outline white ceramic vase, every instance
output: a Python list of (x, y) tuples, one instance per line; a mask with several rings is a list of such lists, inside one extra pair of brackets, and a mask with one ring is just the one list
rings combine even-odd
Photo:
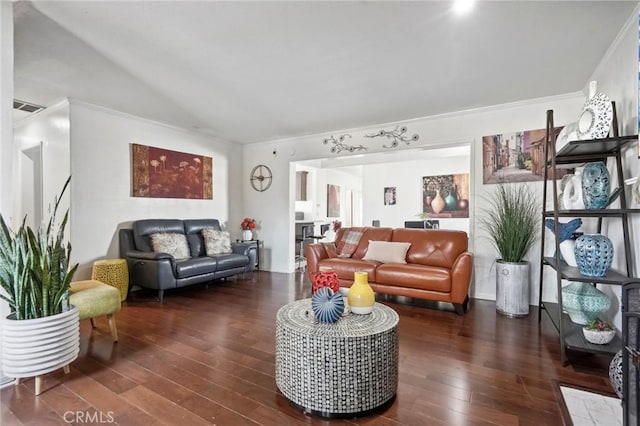
[(248, 241), (252, 240), (253, 236), (252, 230), (246, 229), (242, 231), (242, 239), (246, 241)]
[(582, 190), (582, 176), (580, 171), (576, 170), (575, 174), (572, 178), (567, 181), (565, 186), (562, 192), (562, 204), (565, 209), (572, 210), (580, 210), (585, 209), (585, 205), (583, 201)]

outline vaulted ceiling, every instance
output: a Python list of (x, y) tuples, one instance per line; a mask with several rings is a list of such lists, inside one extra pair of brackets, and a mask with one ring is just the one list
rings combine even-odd
[(15, 6), (15, 98), (47, 106), (65, 96), (136, 115), (207, 133), (232, 142), (245, 143), (360, 127), (578, 91), (582, 90), (616, 35), (630, 18), (637, 1), (479, 1), (467, 16), (453, 14), (450, 1), (410, 2), (391, 1), (325, 2), (234, 2), (129, 1), (19, 2)]

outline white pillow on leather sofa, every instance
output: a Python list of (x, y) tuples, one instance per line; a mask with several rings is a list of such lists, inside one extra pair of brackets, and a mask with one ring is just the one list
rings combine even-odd
[(368, 246), (366, 253), (362, 260), (377, 261), (383, 263), (393, 263), (406, 264), (406, 254), (412, 243), (404, 242), (398, 242), (376, 241), (370, 240)]

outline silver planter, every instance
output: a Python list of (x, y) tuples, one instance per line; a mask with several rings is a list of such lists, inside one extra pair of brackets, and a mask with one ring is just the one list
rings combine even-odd
[(530, 280), (530, 264), (527, 262), (521, 262), (515, 263), (496, 260), (496, 308), (497, 312), (503, 315), (511, 317), (520, 317), (529, 315), (530, 296), (529, 294)]

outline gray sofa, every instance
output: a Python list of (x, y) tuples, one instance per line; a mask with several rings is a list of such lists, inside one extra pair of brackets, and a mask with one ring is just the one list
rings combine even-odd
[[(165, 290), (187, 286), (254, 271), (256, 253), (250, 244), (232, 243), (232, 253), (207, 256), (203, 237), (201, 231), (206, 228), (221, 229), (218, 219), (197, 219), (189, 220), (167, 219), (149, 219), (134, 221), (131, 229), (120, 229), (119, 235), (120, 256), (128, 261), (130, 288), (134, 285), (157, 290), (160, 301), (162, 301)], [(151, 243), (151, 235), (156, 233), (178, 233), (185, 234), (190, 250), (191, 258), (178, 260), (169, 254), (154, 252)]]

